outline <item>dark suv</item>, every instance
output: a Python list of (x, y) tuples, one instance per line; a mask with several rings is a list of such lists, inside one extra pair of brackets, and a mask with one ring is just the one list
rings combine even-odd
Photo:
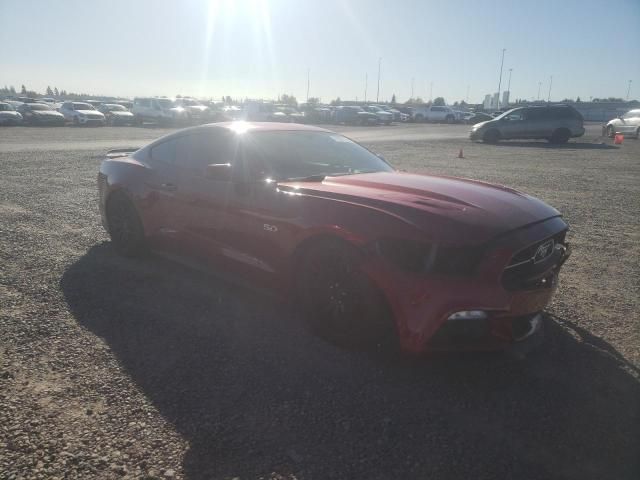
[(570, 138), (582, 136), (585, 132), (582, 115), (572, 107), (567, 105), (554, 105), (550, 106), (521, 107), (510, 110), (491, 120), (474, 125), (470, 133), (471, 140), (481, 140), (487, 143), (494, 143), (502, 139), (546, 139), (555, 144), (566, 143)]

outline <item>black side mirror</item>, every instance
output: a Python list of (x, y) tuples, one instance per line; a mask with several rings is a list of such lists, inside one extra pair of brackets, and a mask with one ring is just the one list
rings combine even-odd
[(206, 170), (206, 178), (217, 181), (231, 181), (232, 177), (232, 169), (230, 163), (226, 163), (222, 164), (213, 164), (207, 165)]

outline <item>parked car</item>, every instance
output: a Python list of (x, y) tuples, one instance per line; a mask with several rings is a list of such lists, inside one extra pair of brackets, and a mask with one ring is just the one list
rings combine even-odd
[(409, 122), (413, 121), (413, 119), (415, 111), (413, 107), (403, 106), (398, 106), (397, 109), (402, 113), (406, 115), (406, 120), (402, 120)]
[(337, 106), (332, 113), (332, 118), (333, 122), (338, 124), (367, 125), (376, 125), (380, 122), (378, 116), (371, 112), (366, 111), (362, 108), (357, 106)]
[(112, 126), (123, 125), (133, 125), (135, 122), (135, 118), (133, 114), (123, 106), (118, 104), (110, 104), (106, 103), (100, 105), (98, 109), (105, 117), (107, 124)]
[(46, 104), (42, 103), (24, 103), (18, 107), (18, 112), (23, 116), (23, 123), (35, 126), (63, 126), (65, 123), (65, 118), (63, 114), (54, 110)]
[(136, 124), (140, 125), (147, 121), (162, 125), (184, 125), (189, 122), (189, 118), (188, 114), (184, 108), (176, 106), (172, 100), (168, 98), (162, 97), (157, 98), (153, 97), (139, 97), (134, 99), (134, 103), (132, 111), (135, 118)]
[(3, 102), (0, 102), (0, 125), (5, 125), (12, 126), (22, 124), (23, 118), (21, 114), (15, 110), (11, 104)]
[(76, 126), (85, 125), (104, 126), (106, 121), (105, 116), (94, 108), (91, 104), (83, 102), (64, 102), (58, 111), (63, 114), (66, 121), (71, 122)]
[(492, 120), (494, 117), (489, 114), (482, 112), (475, 112), (477, 113), (472, 113), (467, 119), (466, 117), (465, 123), (472, 125), (474, 125), (478, 123), (490, 120)]
[(258, 121), (262, 122), (275, 121), (282, 121), (287, 116), (282, 112), (276, 115), (277, 109), (274, 104), (254, 101), (249, 101), (244, 104), (241, 118), (248, 121)]
[(375, 105), (365, 106), (365, 110), (369, 112), (374, 114), (378, 119), (379, 123), (382, 123), (386, 125), (390, 125), (393, 120), (393, 113), (389, 112), (378, 106)]
[(612, 137), (617, 133), (636, 136), (634, 137), (640, 140), (640, 109), (635, 109), (629, 111), (617, 118), (611, 120), (606, 124), (604, 129), (607, 136)]
[(472, 127), (470, 134), (471, 140), (481, 140), (487, 143), (494, 143), (502, 139), (546, 139), (555, 144), (565, 143), (571, 138), (582, 136), (585, 132), (582, 115), (572, 107), (567, 105), (556, 105), (554, 106), (542, 106), (515, 108), (491, 120), (479, 123)]
[(87, 100), (82, 100), (83, 103), (85, 103), (89, 104), (95, 108), (96, 110), (101, 104), (105, 103), (104, 102), (100, 100), (96, 100), (91, 99)]
[(455, 111), (451, 108), (447, 106), (433, 106), (423, 105), (414, 107), (414, 121), (419, 122), (449, 123), (450, 124), (462, 121), (460, 112)]
[(192, 124), (198, 124), (207, 123), (210, 119), (210, 108), (194, 98), (181, 97), (183, 98), (177, 98), (174, 102), (174, 106), (184, 108), (189, 118), (189, 122)]
[(118, 100), (111, 103), (124, 106), (127, 110), (131, 111), (131, 110), (133, 107), (133, 103), (132, 101), (122, 100)]
[(542, 313), (557, 287), (559, 271), (571, 252), (565, 238), (568, 228), (558, 211), (537, 199), (505, 187), (472, 180), (397, 172), (383, 159), (343, 136), (317, 127), (294, 124), (234, 122), (192, 127), (163, 137), (138, 150), (115, 150), (107, 154), (97, 174), (100, 215), (116, 252), (129, 257), (151, 250), (163, 250), (251, 283), (274, 290), (302, 305), (307, 313), (302, 317), (312, 330), (340, 344), (365, 346), (374, 349), (397, 346), (410, 353), (447, 349), (497, 349), (535, 341), (542, 331)]

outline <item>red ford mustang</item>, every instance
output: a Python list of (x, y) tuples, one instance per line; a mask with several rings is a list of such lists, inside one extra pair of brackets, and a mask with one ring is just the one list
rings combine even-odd
[(570, 254), (564, 238), (568, 228), (558, 211), (537, 199), (509, 188), (466, 179), (399, 173), (381, 158), (351, 140), (325, 129), (292, 124), (235, 122), (206, 125), (177, 131), (138, 150), (113, 150), (101, 164), (98, 180), (101, 217), (117, 252), (131, 256), (149, 249), (159, 250), (281, 292), (303, 303), (311, 329), (338, 342), (370, 346), (392, 345), (413, 353), (446, 349), (500, 349), (513, 344), (526, 344), (538, 337), (542, 324), (541, 312), (549, 302), (556, 287), (559, 269)]

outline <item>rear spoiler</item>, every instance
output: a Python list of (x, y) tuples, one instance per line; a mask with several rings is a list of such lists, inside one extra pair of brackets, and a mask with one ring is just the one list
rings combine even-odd
[(131, 154), (137, 151), (141, 147), (125, 147), (127, 148), (122, 148), (114, 149), (107, 151), (106, 156), (106, 158), (116, 158), (129, 156)]

